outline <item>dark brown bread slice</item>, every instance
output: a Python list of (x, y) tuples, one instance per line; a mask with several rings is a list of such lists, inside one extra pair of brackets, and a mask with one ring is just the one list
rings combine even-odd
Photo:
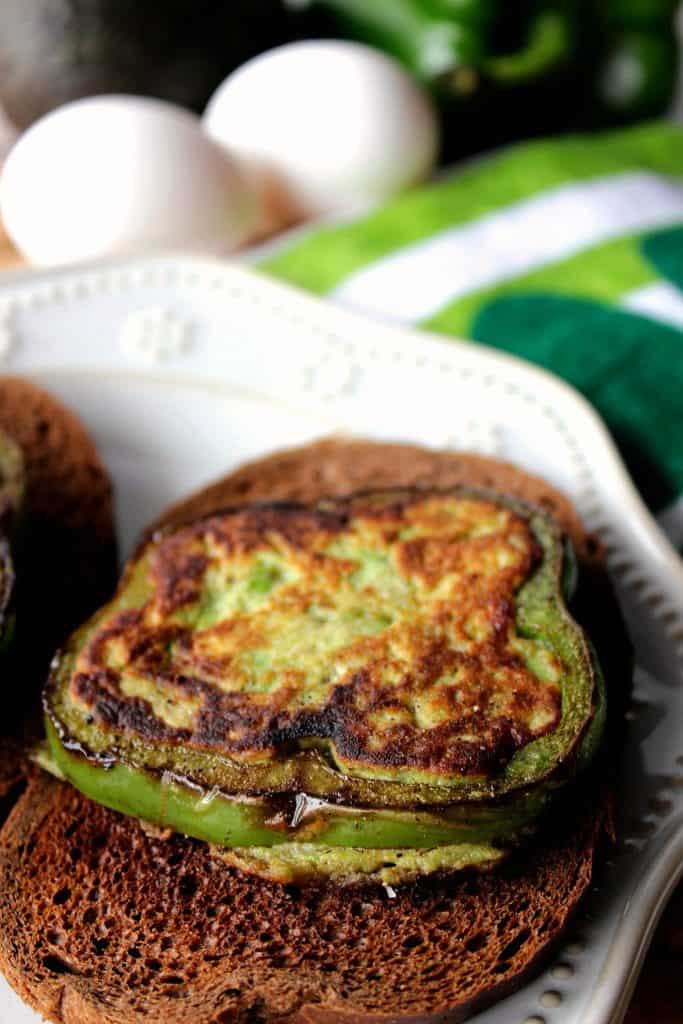
[[(534, 848), (492, 875), (465, 875), (392, 891), (286, 888), (241, 874), (215, 859), (205, 845), (179, 837), (163, 840), (147, 833), (138, 823), (94, 805), (69, 787), (37, 774), (15, 807), (0, 835), (0, 967), (24, 998), (52, 1020), (64, 1024), (138, 1024), (158, 1020), (170, 1024), (226, 1024), (251, 1021), (263, 1024), (330, 1024), (458, 1021), (520, 983), (562, 934), (591, 880), (597, 847), (607, 828), (607, 800), (599, 797), (571, 813)], [(172, 510), (164, 521), (181, 521), (239, 501), (278, 497), (312, 498), (387, 483), (473, 483), (492, 486), (549, 505), (573, 532), (580, 551), (596, 555), (566, 499), (516, 469), (485, 460), (361, 442), (327, 442), (254, 463)]]
[(3, 669), (3, 708), (0, 730), (0, 802), (21, 775), (25, 747), (35, 733), (39, 695), (53, 651), (87, 615), (107, 598), (115, 581), (116, 564), (111, 485), (94, 443), (77, 417), (61, 403), (27, 379), (0, 376), (0, 428), (13, 437), (23, 450), (27, 474), (27, 517), (16, 559), (18, 576), (16, 638), (12, 654)]
[(587, 536), (573, 506), (566, 497), (543, 480), (502, 461), (467, 453), (441, 451), (403, 444), (379, 443), (343, 438), (328, 438), (304, 447), (282, 451), (244, 465), (231, 474), (169, 508), (152, 528), (176, 524), (198, 518), (231, 505), (264, 500), (290, 500), (311, 501), (323, 496), (337, 496), (359, 490), (389, 486), (425, 486), (450, 487), (462, 484), (491, 489), (514, 495), (543, 507), (567, 529), (582, 557), (586, 558), (595, 554), (594, 541)]
[(46, 778), (35, 779), (5, 822), (0, 844), (0, 966), (15, 989), (44, 1015), (63, 1024), (138, 1024), (158, 1020), (170, 1024), (226, 1024), (240, 1021), (277, 1022), (457, 1020), (517, 984), (564, 929), (590, 882), (602, 818), (591, 809), (522, 860), (492, 875), (463, 877), (388, 893), (384, 891), (288, 888), (240, 874), (212, 858), (207, 846), (187, 839), (153, 839), (138, 823), (94, 805), (68, 786)]

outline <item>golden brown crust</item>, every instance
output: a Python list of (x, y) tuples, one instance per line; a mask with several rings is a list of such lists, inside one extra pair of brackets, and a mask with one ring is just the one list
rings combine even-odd
[[(542, 554), (522, 506), (514, 507), (491, 500), (487, 492), (404, 488), (304, 504), (254, 505), (204, 519), (157, 539), (139, 555), (151, 590), (143, 605), (104, 616), (75, 660), (67, 689), (71, 703), (103, 729), (200, 750), (212, 749), (242, 762), (313, 740), (328, 743), (340, 768), (388, 778), (400, 769), (439, 779), (497, 773), (521, 746), (555, 729), (560, 717), (562, 663), (544, 648), (533, 651), (544, 658), (545, 676), (538, 676), (523, 659), (534, 643), (517, 635), (516, 596)], [(215, 601), (211, 580), (241, 581), (269, 565), (265, 592), (207, 622), (205, 609)], [(374, 560), (371, 575), (356, 579), (370, 545)], [(254, 668), (255, 651), (267, 658), (266, 667)], [(218, 599), (230, 593), (222, 583)]]

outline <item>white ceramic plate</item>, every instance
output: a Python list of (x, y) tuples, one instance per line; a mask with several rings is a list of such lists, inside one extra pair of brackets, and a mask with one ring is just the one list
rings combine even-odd
[[(606, 542), (611, 570), (630, 623), (637, 652), (636, 694), (623, 770), (626, 809), (620, 843), (603, 879), (554, 964), (534, 982), (476, 1019), (483, 1024), (606, 1024), (622, 1018), (657, 916), (683, 869), (683, 691), (681, 684), (683, 633), (683, 567), (639, 499), (600, 420), (575, 392), (548, 374), (484, 348), (377, 325), (230, 265), (167, 258), (91, 269), (12, 276), (0, 288), (0, 344), (6, 371), (30, 375), (76, 409), (92, 432), (115, 481), (119, 530), (125, 554), (142, 526), (169, 501), (226, 472), (244, 459), (336, 431), (479, 451), (504, 457), (546, 477), (573, 497), (584, 520)], [(0, 981), (0, 1020), (5, 1024), (28, 1024), (38, 1019)]]

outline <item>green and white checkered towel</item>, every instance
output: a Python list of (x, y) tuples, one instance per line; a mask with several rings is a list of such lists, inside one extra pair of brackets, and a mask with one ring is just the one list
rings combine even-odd
[(261, 267), (278, 277), (384, 320), (410, 324), (488, 344), (536, 362), (570, 381), (592, 401), (608, 424), (641, 491), (676, 544), (683, 540), (683, 131), (669, 123), (655, 123), (601, 136), (564, 138), (521, 144), (454, 170), (438, 181), (343, 223), (317, 227), (292, 236), (259, 262)]

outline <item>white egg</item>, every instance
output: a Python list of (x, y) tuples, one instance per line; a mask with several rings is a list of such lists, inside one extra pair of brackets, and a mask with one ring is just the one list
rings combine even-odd
[(171, 248), (213, 252), (228, 249), (243, 240), (255, 221), (255, 202), (241, 170), (220, 145), (208, 138), (195, 114), (161, 101), (124, 95), (95, 97), (73, 102), (51, 112), (31, 126), (11, 150), (0, 177), (0, 207), (8, 235), (28, 260), (38, 264), (58, 264), (116, 255)]
[(313, 214), (380, 199), (425, 178), (434, 167), (439, 145), (437, 119), (430, 101), (398, 63), (376, 50), (360, 44), (338, 41), (307, 41), (285, 45), (256, 57), (229, 76), (212, 97), (203, 117), (208, 133), (264, 176), (278, 179), (302, 213)]

